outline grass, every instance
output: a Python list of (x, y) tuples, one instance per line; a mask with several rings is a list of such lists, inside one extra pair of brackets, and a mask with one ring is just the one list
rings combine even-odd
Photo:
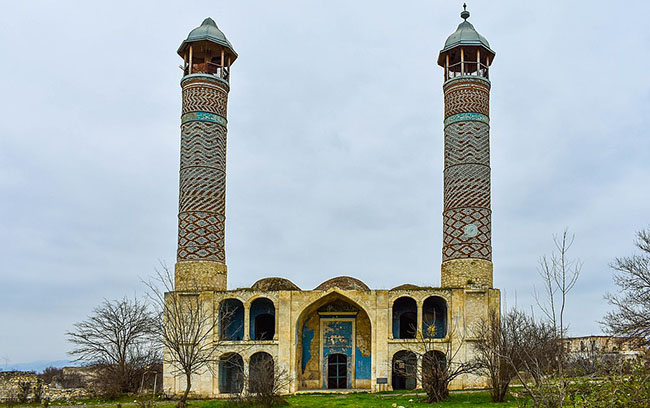
[[(426, 403), (424, 395), (414, 395), (410, 393), (378, 393), (374, 394), (366, 393), (336, 394), (300, 394), (287, 397), (288, 407), (305, 408), (392, 408), (393, 403), (406, 408), (443, 407), (448, 408), (471, 407), (517, 407), (519, 403), (513, 398), (509, 398), (506, 403), (492, 403), (488, 391), (476, 392), (452, 393), (449, 400), (442, 403), (434, 404)], [(192, 401), (189, 407), (204, 408), (220, 408), (225, 406), (224, 402), (216, 400), (208, 400), (204, 401)]]
[[(462, 392), (452, 393), (449, 399), (443, 403), (433, 404), (427, 404), (424, 395), (416, 395), (412, 393), (395, 392), (377, 393), (326, 394), (322, 393), (292, 395), (287, 397), (288, 407), (303, 408), (392, 408), (392, 404), (406, 408), (442, 407), (447, 408), (484, 407), (507, 408), (519, 406), (516, 399), (510, 397), (506, 403), (491, 403), (489, 392), (485, 391), (478, 392)], [(119, 402), (123, 406), (136, 406), (134, 397), (122, 397), (115, 400), (89, 399), (67, 404), (63, 402), (50, 405), (75, 405), (80, 407), (103, 406), (110, 406), (114, 408)], [(224, 408), (228, 405), (226, 401), (216, 400), (193, 400), (188, 402), (191, 408)], [(175, 401), (162, 401), (155, 404), (155, 408), (175, 408)], [(36, 407), (42, 405), (36, 404), (19, 404), (15, 407), (26, 406)], [(7, 406), (0, 403), (0, 407)]]

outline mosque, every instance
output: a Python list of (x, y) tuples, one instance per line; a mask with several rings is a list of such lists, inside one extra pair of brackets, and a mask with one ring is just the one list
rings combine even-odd
[[(418, 379), (402, 367), (416, 367), (422, 360), (412, 350), (424, 341), (434, 346), (430, 352), (441, 354), (454, 349), (460, 361), (472, 358), (474, 340), (471, 328), (491, 311), (500, 309), (500, 291), (494, 288), (491, 239), (489, 124), (489, 68), (496, 54), (468, 20), (470, 12), (462, 11), (460, 26), (447, 39), (437, 61), (444, 74), (444, 186), (443, 239), (440, 287), (420, 287), (406, 283), (389, 290), (371, 288), (360, 280), (345, 276), (334, 277), (311, 289), (302, 289), (287, 279), (275, 277), (261, 279), (247, 288), (228, 290), (224, 232), (225, 216), (227, 106), (232, 65), (238, 56), (233, 47), (210, 17), (191, 31), (177, 51), (183, 59), (179, 205), (177, 261), (175, 271), (175, 291), (199, 296), (212, 305), (213, 319), (220, 319), (214, 333), (220, 352), (215, 368), (193, 378), (192, 393), (197, 396), (216, 397), (237, 393), (243, 387), (238, 370), (252, 370), (251, 362), (267, 361), (284, 370), (291, 380), (283, 392), (350, 389), (374, 391), (419, 388)], [(164, 391), (171, 396), (185, 389), (184, 376), (178, 376), (165, 364)], [(488, 379), (474, 375), (462, 375), (451, 383), (451, 389), (485, 387)], [(224, 310), (229, 310), (230, 319), (221, 319)]]

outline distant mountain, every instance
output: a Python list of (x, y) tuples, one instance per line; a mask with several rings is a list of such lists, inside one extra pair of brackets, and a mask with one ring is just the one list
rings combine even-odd
[(80, 365), (79, 363), (74, 361), (68, 360), (59, 360), (51, 361), (42, 360), (26, 363), (9, 363), (5, 365), (0, 363), (0, 371), (33, 371), (39, 373), (43, 371), (46, 367), (52, 367), (61, 368), (65, 366), (76, 366)]

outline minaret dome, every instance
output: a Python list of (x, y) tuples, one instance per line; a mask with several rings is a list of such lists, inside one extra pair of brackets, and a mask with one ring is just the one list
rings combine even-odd
[(230, 72), (230, 66), (238, 56), (233, 47), (224, 34), (217, 26), (214, 20), (208, 17), (204, 20), (200, 26), (192, 30), (180, 46), (177, 52), (184, 60), (184, 75), (199, 74), (211, 74), (228, 81)]
[(470, 17), (470, 13), (466, 9), (460, 14), (464, 21), (460, 23), (456, 31), (449, 36), (445, 42), (444, 47), (440, 52), (437, 63), (445, 69), (445, 81), (462, 75), (473, 75), (488, 78), (489, 67), (494, 59), (495, 53), (490, 47), (489, 43), (486, 38), (479, 34), (471, 23), (466, 20)]

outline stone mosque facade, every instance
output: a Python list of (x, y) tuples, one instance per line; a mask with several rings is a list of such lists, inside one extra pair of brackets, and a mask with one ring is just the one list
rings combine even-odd
[[(228, 309), (230, 318), (218, 323), (213, 334), (219, 345), (218, 363), (192, 380), (192, 394), (205, 397), (219, 397), (238, 392), (244, 385), (238, 380), (238, 370), (250, 370), (252, 361), (271, 360), (276, 368), (288, 372), (291, 381), (284, 391), (289, 394), (303, 390), (346, 389), (374, 391), (417, 388), (418, 381), (397, 368), (422, 363), (413, 349), (422, 341), (432, 342), (437, 354), (458, 349), (457, 359), (467, 360), (472, 357), (473, 344), (472, 327), (492, 310), (500, 310), (500, 290), (493, 288), (491, 233), (489, 127), (489, 68), (495, 56), (488, 43), (467, 20), (469, 13), (463, 10), (461, 24), (447, 40), (437, 60), (444, 73), (444, 195), (441, 287), (422, 287), (404, 284), (389, 290), (371, 288), (360, 280), (346, 276), (334, 277), (311, 289), (302, 289), (286, 279), (275, 277), (261, 279), (248, 288), (228, 290), (224, 232), (225, 216), (227, 106), (232, 65), (238, 54), (212, 19), (208, 18), (190, 33), (177, 52), (183, 59), (179, 210), (178, 215), (178, 249), (175, 270), (175, 291), (198, 296), (216, 320)], [(164, 378), (164, 390), (171, 395), (183, 392), (185, 385), (183, 375), (175, 375), (166, 362)], [(451, 382), (452, 389), (484, 387), (488, 379), (465, 374)]]

